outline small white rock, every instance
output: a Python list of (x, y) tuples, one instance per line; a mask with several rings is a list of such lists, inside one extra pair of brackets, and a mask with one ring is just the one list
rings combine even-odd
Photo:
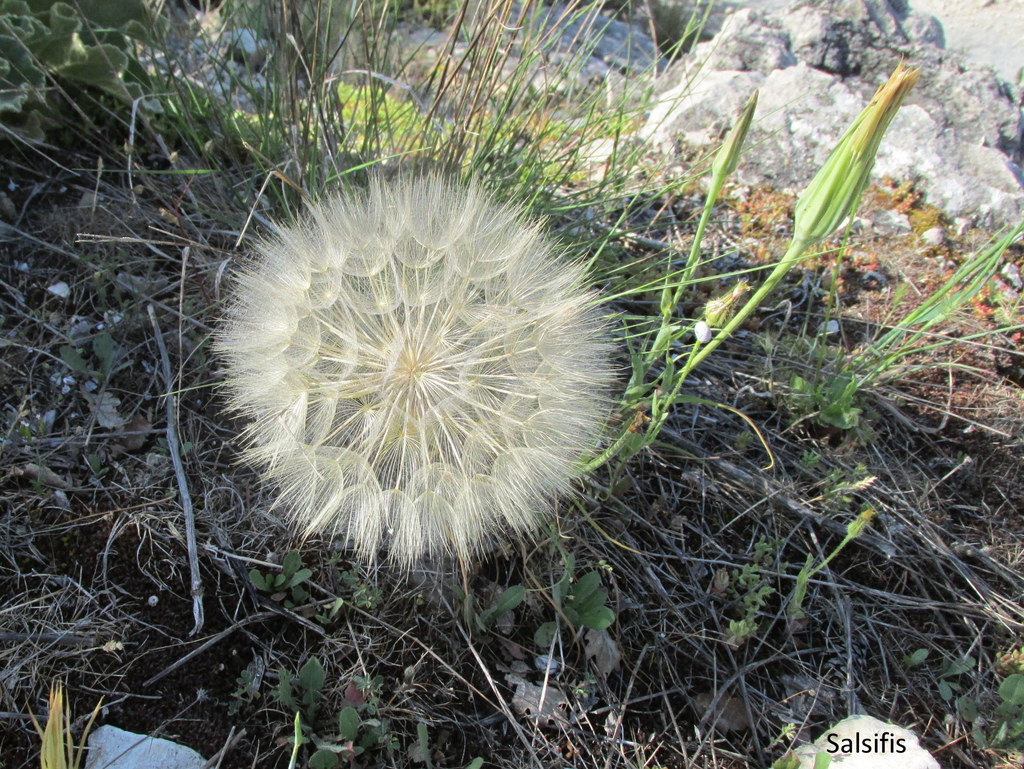
[(552, 676), (558, 676), (560, 669), (559, 661), (545, 655), (535, 657), (534, 662), (534, 667), (539, 671)]
[(1015, 289), (1019, 291), (1024, 287), (1020, 271), (1016, 264), (1009, 262), (1004, 265), (1000, 273), (1008, 283)]
[(941, 246), (946, 243), (946, 237), (945, 230), (940, 226), (936, 226), (927, 230), (921, 234), (921, 240), (927, 245), (935, 247)]
[(873, 228), (876, 234), (881, 235), (898, 235), (912, 231), (912, 226), (909, 219), (906, 215), (894, 210), (883, 209), (873, 216)]
[(113, 726), (104, 725), (92, 732), (88, 739), (89, 750), (86, 761), (85, 769), (185, 769), (201, 769), (207, 764), (203, 757), (192, 749), (167, 740), (132, 733)]
[(918, 738), (908, 730), (866, 715), (856, 715), (844, 719), (810, 745), (804, 745), (796, 750), (800, 769), (813, 769), (816, 755), (825, 753), (832, 757), (829, 769), (942, 769), (934, 757), (920, 746)]
[(822, 323), (819, 326), (819, 333), (830, 335), (837, 333), (840, 329), (840, 323), (836, 320), (832, 319)]
[(70, 291), (69, 285), (65, 281), (60, 281), (53, 284), (47, 288), (48, 292), (64, 299), (68, 298)]

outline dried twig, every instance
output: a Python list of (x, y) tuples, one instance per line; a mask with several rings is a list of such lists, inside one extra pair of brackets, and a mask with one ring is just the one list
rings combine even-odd
[(193, 636), (200, 632), (204, 624), (203, 589), (197, 551), (194, 512), (181, 457), (180, 447), (175, 428), (177, 422), (176, 403), (173, 393), (174, 387), (169, 357), (155, 313), (154, 306), (149, 304), (147, 310), (155, 335), (160, 355), (166, 388), (166, 415), (167, 421), (166, 434), (170, 456), (178, 483), (185, 522), (186, 540), (190, 573), (190, 585), (193, 602), (193, 613), (195, 624), (189, 635)]
[(236, 732), (233, 726), (225, 743), (220, 750), (203, 765), (200, 769), (219, 769), (224, 759), (230, 751), (247, 733), (246, 729), (242, 729)]
[(49, 643), (76, 646), (95, 646), (99, 643), (94, 635), (85, 635), (73, 633), (48, 633), (0, 632), (0, 643), (17, 643), (27, 641), (39, 643)]

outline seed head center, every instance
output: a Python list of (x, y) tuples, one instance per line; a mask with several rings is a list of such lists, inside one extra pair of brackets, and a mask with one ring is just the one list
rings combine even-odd
[(437, 345), (407, 343), (402, 346), (396, 361), (395, 371), (396, 389), (395, 394), (404, 407), (407, 417), (418, 418), (438, 406), (440, 402), (450, 395), (453, 382), (450, 373), (450, 362), (446, 361), (442, 350), (437, 349)]

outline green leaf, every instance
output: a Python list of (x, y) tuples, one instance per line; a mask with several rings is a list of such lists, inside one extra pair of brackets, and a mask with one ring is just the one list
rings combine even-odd
[(979, 713), (977, 703), (966, 695), (959, 696), (956, 702), (958, 712), (963, 719), (969, 722), (974, 722), (979, 717)]
[(298, 678), (298, 684), (304, 692), (303, 700), (308, 704), (312, 704), (322, 689), (325, 681), (325, 671), (319, 659), (315, 656), (311, 656), (299, 671)]
[(602, 605), (592, 609), (585, 614), (581, 614), (579, 619), (580, 623), (589, 628), (596, 631), (601, 631), (606, 629), (614, 622), (615, 618), (613, 610), (606, 606)]
[(916, 650), (909, 655), (905, 655), (903, 658), (904, 663), (907, 668), (911, 668), (916, 667), (924, 663), (929, 656), (930, 650), (922, 647)]
[(940, 675), (944, 678), (958, 676), (964, 673), (971, 671), (974, 665), (974, 660), (969, 657), (963, 657), (949, 663)]
[(276, 697), (281, 704), (285, 706), (290, 710), (298, 710), (293, 694), (292, 677), (288, 671), (282, 668), (278, 670), (278, 675), (279, 679), (276, 693)]
[(481, 769), (484, 765), (484, 761), (481, 757), (477, 757), (472, 760), (464, 769)]
[(502, 592), (494, 604), (480, 613), (477, 618), (477, 623), (481, 630), (485, 630), (499, 617), (506, 612), (514, 609), (520, 605), (525, 597), (525, 588), (521, 585), (513, 585)]
[(60, 347), (59, 352), (61, 360), (75, 372), (83, 374), (91, 374), (92, 371), (79, 351), (70, 345), (65, 345)]
[(1006, 702), (1015, 705), (1024, 706), (1024, 675), (1018, 674), (1011, 674), (1005, 679), (1001, 683), (998, 690), (999, 696)]
[(493, 608), (497, 615), (513, 610), (519, 606), (525, 598), (525, 589), (522, 584), (511, 586), (505, 590), (497, 600)]
[(534, 638), (534, 642), (537, 647), (541, 649), (549, 649), (557, 627), (555, 622), (545, 622), (535, 631)]
[(952, 699), (953, 695), (953, 690), (949, 682), (944, 680), (940, 680), (937, 687), (939, 695), (944, 701), (948, 701)]
[(294, 587), (306, 581), (312, 575), (312, 571), (307, 568), (303, 568), (294, 573), (292, 576), (285, 581), (284, 587)]
[(600, 575), (597, 571), (591, 571), (579, 579), (574, 587), (572, 601), (576, 604), (575, 608), (579, 611), (584, 611), (592, 606), (593, 600), (599, 596), (599, 602), (603, 603), (606, 595), (601, 588)]
[(103, 378), (107, 378), (113, 369), (116, 362), (117, 352), (117, 346), (113, 339), (109, 333), (103, 333), (96, 336), (92, 342), (92, 346), (93, 352), (100, 366), (99, 374)]
[(249, 576), (254, 585), (257, 589), (265, 591), (269, 589), (270, 585), (269, 585), (267, 577), (257, 569), (254, 568), (249, 571)]
[(287, 576), (295, 574), (302, 567), (301, 555), (295, 550), (290, 550), (285, 556), (282, 563), (282, 573)]
[(308, 764), (309, 769), (332, 769), (340, 764), (341, 758), (335, 753), (326, 749), (318, 749), (310, 758)]
[(818, 414), (818, 420), (826, 425), (835, 427), (844, 430), (852, 430), (859, 424), (862, 409), (852, 407), (852, 405), (836, 402), (821, 408)]
[(361, 720), (357, 710), (351, 706), (347, 706), (338, 714), (338, 732), (342, 739), (353, 742), (357, 739), (359, 729)]

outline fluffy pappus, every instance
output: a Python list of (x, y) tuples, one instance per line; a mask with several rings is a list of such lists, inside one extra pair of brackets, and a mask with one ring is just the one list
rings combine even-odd
[(278, 503), (301, 533), (343, 538), (367, 561), (386, 551), (391, 562), (408, 567), (424, 557), (451, 555), (470, 559), (495, 542), (532, 534), (550, 512), (554, 496), (569, 490), (584, 456), (595, 447), (610, 409), (609, 391), (614, 377), (609, 334), (592, 294), (584, 289), (584, 268), (561, 257), (519, 208), (492, 203), (480, 190), (421, 175), (390, 183), (376, 181), (362, 194), (333, 197), (312, 206), (302, 224), (280, 230), (239, 273), (214, 343), (224, 363), (229, 406), (249, 423), (243, 435), (243, 456), (258, 465), (279, 490)]

